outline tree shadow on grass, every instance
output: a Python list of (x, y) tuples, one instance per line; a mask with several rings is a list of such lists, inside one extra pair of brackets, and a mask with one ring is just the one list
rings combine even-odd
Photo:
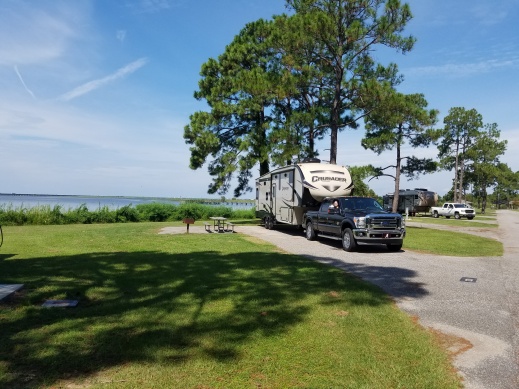
[[(0, 306), (0, 387), (33, 388), (71, 378), (77, 379), (114, 366), (136, 361), (178, 364), (194, 358), (208, 358), (220, 361), (236, 360), (242, 357), (241, 350), (252, 338), (273, 336), (284, 332), (304, 320), (311, 308), (304, 299), (313, 295), (324, 296), (331, 291), (340, 289), (343, 303), (372, 305), (388, 304), (388, 298), (377, 289), (339, 271), (296, 256), (279, 253), (254, 252), (225, 254), (214, 251), (196, 251), (180, 254), (149, 251), (134, 252), (101, 252), (77, 255), (2, 261), (0, 266), (3, 282), (22, 283), (26, 285), (25, 298), (16, 306)], [(47, 299), (65, 299), (79, 299), (77, 308), (44, 308), (40, 305)]]

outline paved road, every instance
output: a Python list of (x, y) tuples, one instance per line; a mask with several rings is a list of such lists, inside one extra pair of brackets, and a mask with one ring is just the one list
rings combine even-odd
[[(422, 325), (454, 336), (452, 350), (457, 356), (453, 362), (464, 378), (465, 387), (469, 389), (519, 389), (519, 212), (502, 210), (498, 212), (499, 229), (490, 234), (503, 242), (505, 250), (504, 257), (478, 257), (464, 258), (421, 254), (408, 251), (396, 253), (389, 252), (383, 247), (362, 247), (359, 252), (349, 253), (342, 250), (339, 242), (325, 239), (315, 242), (306, 241), (302, 232), (291, 229), (269, 230), (262, 227), (240, 227), (239, 232), (246, 233), (272, 243), (288, 252), (302, 255), (324, 263), (339, 267), (379, 286), (393, 296), (399, 307), (410, 314), (418, 317)], [(464, 277), (476, 282), (460, 281)]]

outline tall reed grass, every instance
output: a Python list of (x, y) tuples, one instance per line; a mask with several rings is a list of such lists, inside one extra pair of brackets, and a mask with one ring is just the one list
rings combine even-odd
[(43, 205), (32, 207), (5, 205), (0, 205), (0, 225), (47, 225), (80, 224), (109, 223), (179, 221), (185, 218), (193, 218), (197, 220), (206, 220), (213, 216), (221, 216), (231, 219), (255, 219), (255, 213), (254, 208), (238, 210), (223, 206), (213, 206), (190, 202), (177, 205), (162, 203), (151, 203), (125, 206), (115, 209), (103, 206), (91, 211), (84, 203), (76, 208), (63, 209), (62, 205), (56, 205), (52, 207), (48, 205)]

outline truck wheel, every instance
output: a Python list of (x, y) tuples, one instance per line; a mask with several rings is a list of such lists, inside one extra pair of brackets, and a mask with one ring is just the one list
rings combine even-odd
[(450, 216), (444, 216), (448, 219), (450, 219)]
[(455, 219), (460, 219), (461, 217), (459, 213), (457, 211), (454, 216)]
[(400, 251), (402, 247), (402, 244), (394, 245), (388, 244), (387, 247), (389, 251), (396, 252)]
[(356, 242), (353, 236), (351, 229), (347, 228), (343, 230), (342, 235), (342, 245), (344, 250), (348, 252), (351, 252), (355, 250), (357, 246)]
[(439, 216), (438, 212), (436, 211), (434, 211), (433, 216), (434, 218), (438, 218)]
[(474, 216), (468, 216), (467, 219), (470, 220), (474, 219)]
[(312, 223), (310, 222), (308, 222), (306, 226), (306, 239), (312, 241), (310, 240), (315, 240), (316, 236), (315, 232), (312, 226)]

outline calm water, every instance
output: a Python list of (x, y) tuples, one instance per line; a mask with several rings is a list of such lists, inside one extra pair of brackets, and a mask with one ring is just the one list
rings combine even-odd
[[(93, 197), (71, 196), (41, 195), (20, 195), (0, 194), (0, 207), (11, 207), (15, 209), (22, 207), (29, 208), (40, 206), (48, 206), (53, 207), (58, 204), (65, 210), (77, 208), (83, 204), (91, 211), (107, 206), (110, 209), (117, 209), (129, 205), (135, 205), (154, 202), (178, 205), (179, 201), (164, 199), (140, 197)], [(207, 202), (207, 205), (221, 205), (231, 207), (234, 209), (248, 209), (254, 206), (254, 201), (244, 202), (233, 202), (230, 200), (227, 202)]]

